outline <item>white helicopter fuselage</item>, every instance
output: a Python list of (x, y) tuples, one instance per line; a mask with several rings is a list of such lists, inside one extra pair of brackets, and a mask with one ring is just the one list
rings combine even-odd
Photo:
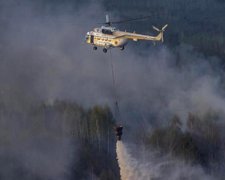
[(87, 33), (86, 38), (86, 42), (95, 46), (98, 46), (103, 47), (108, 49), (112, 47), (118, 47), (122, 48), (123, 47), (128, 43), (128, 39), (124, 38), (117, 38), (118, 34), (120, 34), (122, 35), (122, 31), (121, 34), (120, 31), (116, 30), (114, 29), (116, 28), (108, 27), (103, 27), (101, 28), (95, 28), (94, 31), (91, 31)]
[(87, 32), (86, 37), (86, 43), (93, 45), (94, 50), (98, 49), (97, 48), (97, 46), (103, 47), (103, 51), (106, 52), (108, 51), (106, 50), (115, 47), (117, 47), (123, 50), (125, 46), (128, 42), (130, 40), (136, 41), (141, 40), (146, 40), (155, 42), (156, 41), (163, 41), (163, 33), (167, 25), (165, 25), (161, 30), (155, 27), (152, 27), (159, 32), (158, 35), (154, 36), (152, 36), (134, 33), (124, 31), (120, 31), (115, 28), (116, 27), (107, 26), (103, 26), (100, 28), (95, 28), (93, 31)]

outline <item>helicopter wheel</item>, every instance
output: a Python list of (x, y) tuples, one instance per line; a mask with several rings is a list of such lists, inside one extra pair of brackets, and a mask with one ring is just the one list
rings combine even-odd
[(95, 46), (94, 45), (93, 50), (97, 50), (97, 47)]
[(105, 48), (103, 48), (103, 52), (106, 53), (107, 53), (107, 49)]
[(126, 48), (123, 46), (119, 49), (122, 51)]

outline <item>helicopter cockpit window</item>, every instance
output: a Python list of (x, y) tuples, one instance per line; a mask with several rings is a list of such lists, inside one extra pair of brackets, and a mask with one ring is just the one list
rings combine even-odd
[(106, 29), (102, 29), (102, 33), (105, 34), (112, 35), (114, 33), (110, 30)]

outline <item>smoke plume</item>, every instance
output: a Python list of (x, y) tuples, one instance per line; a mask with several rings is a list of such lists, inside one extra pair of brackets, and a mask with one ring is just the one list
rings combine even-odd
[(131, 154), (132, 153), (128, 145), (121, 141), (118, 141), (116, 147), (118, 162), (120, 170), (121, 180), (159, 180), (178, 180), (182, 179), (191, 180), (212, 180), (215, 179), (205, 174), (204, 170), (199, 166), (189, 165), (183, 162), (174, 160), (172, 157), (167, 156), (163, 156), (158, 153), (153, 151), (148, 153), (146, 156), (146, 152), (142, 151), (141, 147), (136, 148), (136, 156)]

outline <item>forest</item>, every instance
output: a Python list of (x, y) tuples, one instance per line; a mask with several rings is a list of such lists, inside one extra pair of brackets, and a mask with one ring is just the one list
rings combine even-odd
[[(40, 160), (35, 160), (42, 163), (37, 165), (37, 167), (29, 167), (29, 160), (25, 158), (23, 153), (31, 154), (33, 153), (40, 158), (46, 158), (46, 161), (51, 161), (51, 155), (48, 155), (49, 150), (54, 151), (53, 147), (58, 149), (57, 145), (61, 146), (64, 148), (71, 148), (69, 151), (71, 158), (69, 165), (69, 171), (59, 175), (58, 179), (67, 177), (67, 179), (90, 179), (95, 177), (99, 177), (99, 179), (119, 179), (118, 168), (116, 160), (116, 155), (114, 150), (115, 142), (114, 130), (115, 124), (111, 111), (108, 107), (95, 106), (89, 109), (85, 109), (76, 104), (62, 101), (55, 101), (52, 105), (40, 104), (36, 104), (25, 110), (16, 110), (10, 111), (8, 107), (4, 107), (4, 104), (1, 104), (1, 135), (0, 144), (2, 148), (1, 151), (1, 171), (0, 175), (1, 179), (13, 179), (17, 178), (22, 179), (51, 179), (52, 177), (47, 173), (46, 177), (42, 176), (38, 172), (40, 168), (39, 166), (47, 166)], [(28, 147), (30, 144), (35, 148), (39, 147), (37, 153), (36, 150)], [(63, 145), (65, 141), (69, 141), (69, 147)], [(24, 159), (22, 160), (15, 155), (18, 153)], [(55, 156), (56, 160), (55, 163), (62, 163)], [(17, 153), (13, 153), (8, 150), (11, 150), (17, 152)], [(6, 171), (10, 169), (11, 175)], [(72, 155), (76, 152), (76, 156)], [(54, 166), (53, 164), (49, 164), (50, 166)], [(31, 155), (31, 160), (34, 160)], [(14, 128), (13, 132), (10, 130)], [(26, 159), (27, 164), (24, 163)]]
[[(52, 148), (59, 148), (58, 145), (65, 149), (70, 148), (69, 152), (71, 158), (68, 162), (69, 170), (60, 175), (56, 178), (79, 179), (98, 179), (102, 180), (111, 179), (109, 180), (119, 179), (119, 171), (115, 151), (115, 143), (116, 139), (114, 130), (116, 123), (110, 110), (108, 107), (95, 106), (88, 109), (83, 108), (75, 103), (62, 101), (55, 101), (52, 105), (43, 104), (43, 103), (34, 105), (26, 111), (17, 110), (12, 112), (1, 103), (1, 137), (0, 141), (1, 147), (1, 178), (6, 179), (7, 177), (25, 179), (51, 179), (52, 175), (47, 173), (44, 177), (38, 173), (40, 166), (47, 166), (40, 160), (36, 160), (39, 164), (34, 167), (28, 167), (31, 160), (34, 160), (32, 156), (30, 160), (23, 154), (26, 153), (31, 154), (33, 153), (40, 158), (46, 158), (46, 161), (51, 161), (51, 155), (48, 155), (49, 150), (54, 151)], [(169, 125), (163, 128), (155, 128), (155, 130), (150, 132), (143, 131), (137, 135), (134, 139), (139, 139), (139, 143), (136, 143), (136, 147), (140, 145), (140, 139), (150, 150), (154, 147), (163, 154), (172, 153), (173, 156), (192, 164), (198, 164), (215, 175), (225, 160), (222, 158), (224, 149), (223, 136), (220, 131), (225, 127), (219, 127), (216, 122), (216, 116), (212, 114), (205, 117), (207, 120), (190, 113), (187, 122), (188, 129), (184, 131), (181, 130), (182, 123), (176, 115), (171, 119)], [(27, 146), (31, 144), (34, 148), (39, 146), (38, 151)], [(65, 141), (69, 141), (69, 146), (64, 146)], [(56, 157), (55, 163), (62, 163)], [(10, 169), (12, 174), (8, 174), (7, 169)], [(29, 164), (24, 164), (24, 159)], [(10, 128), (14, 129), (13, 134)], [(43, 142), (48, 144), (43, 146)], [(21, 155), (19, 159), (17, 153)]]

